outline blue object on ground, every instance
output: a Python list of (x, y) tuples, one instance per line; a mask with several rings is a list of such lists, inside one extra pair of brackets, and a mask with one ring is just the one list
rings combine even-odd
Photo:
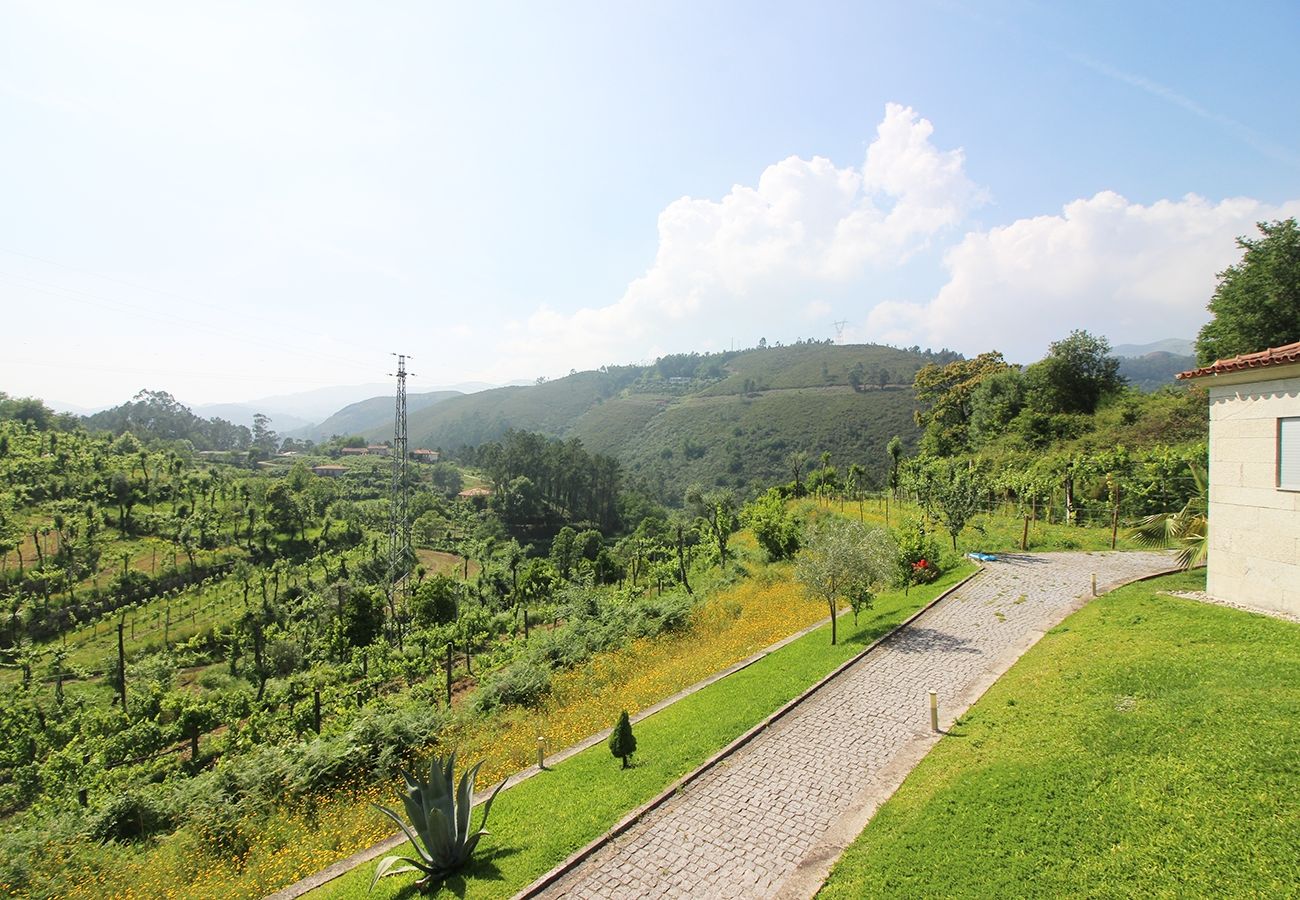
[(993, 561), (997, 561), (998, 557), (996, 555), (980, 552), (971, 552), (967, 554), (968, 557), (976, 560), (988, 562)]

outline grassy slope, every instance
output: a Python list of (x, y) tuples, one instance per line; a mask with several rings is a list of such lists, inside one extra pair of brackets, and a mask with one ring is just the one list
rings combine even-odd
[(1203, 575), (1192, 573), (1130, 586), (1088, 606), (1051, 632), (985, 695), (918, 767), (841, 859), (820, 896), (828, 898), (872, 896), (1293, 896), (1300, 881), (1300, 760), (1294, 731), (1300, 712), (1300, 626), (1160, 595), (1159, 590), (1203, 588)]
[[(629, 810), (642, 804), (889, 629), (970, 570), (965, 568), (951, 572), (938, 584), (912, 591), (909, 597), (896, 592), (883, 596), (855, 629), (850, 619), (841, 621), (841, 644), (830, 646), (828, 624), (758, 662), (635, 725), (638, 748), (632, 769), (622, 771), (605, 746), (598, 745), (503, 793), (494, 807), (482, 859), (445, 886), (439, 896), (507, 897), (613, 826)], [(387, 880), (370, 896), (366, 892), (375, 865), (368, 864), (309, 896), (315, 898), (412, 896), (411, 875)]]

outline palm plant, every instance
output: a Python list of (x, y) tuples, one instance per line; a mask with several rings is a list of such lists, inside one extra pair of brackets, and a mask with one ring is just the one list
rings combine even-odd
[(389, 856), (380, 861), (370, 886), (371, 890), (385, 876), (417, 871), (424, 873), (415, 885), (422, 891), (427, 891), (467, 863), (482, 836), (489, 833), (484, 830), (493, 800), (505, 784), (503, 779), (485, 802), (479, 829), (471, 834), (470, 823), (474, 786), (481, 761), (463, 774), (453, 793), (456, 753), (447, 757), (435, 757), (430, 763), (429, 777), (424, 782), (399, 768), (407, 785), (402, 800), (410, 823), (409, 827), (393, 809), (373, 804), (396, 822), (416, 850), (417, 857)]
[(1197, 490), (1187, 501), (1182, 509), (1173, 513), (1161, 513), (1144, 517), (1130, 532), (1139, 546), (1151, 548), (1178, 547), (1179, 551), (1176, 558), (1180, 568), (1187, 569), (1203, 564), (1208, 554), (1208, 494), (1205, 474), (1195, 466), (1191, 466), (1191, 473)]

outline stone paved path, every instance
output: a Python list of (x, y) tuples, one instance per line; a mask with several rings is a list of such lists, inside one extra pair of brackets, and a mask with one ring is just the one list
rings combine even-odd
[(540, 896), (591, 898), (648, 897), (755, 897), (811, 894), (838, 853), (936, 739), (929, 727), (928, 690), (939, 691), (942, 725), (956, 718), (1046, 630), (1084, 603), (1095, 572), (1100, 592), (1113, 585), (1172, 567), (1168, 556), (1156, 553), (1060, 553), (1002, 558), (791, 711), (783, 718), (546, 889)]

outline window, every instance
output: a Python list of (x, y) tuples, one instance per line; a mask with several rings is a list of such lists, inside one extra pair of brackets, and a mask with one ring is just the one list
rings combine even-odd
[(1280, 489), (1300, 491), (1300, 417), (1278, 418), (1278, 458), (1277, 484)]

